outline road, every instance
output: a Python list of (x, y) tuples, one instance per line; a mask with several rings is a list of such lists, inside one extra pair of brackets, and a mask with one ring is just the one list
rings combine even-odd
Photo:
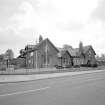
[(0, 84), (0, 105), (105, 105), (105, 71), (103, 71), (101, 72), (93, 73), (77, 75), (72, 76), (68, 76), (56, 78), (49, 79), (39, 80), (24, 82), (12, 83), (4, 84)]

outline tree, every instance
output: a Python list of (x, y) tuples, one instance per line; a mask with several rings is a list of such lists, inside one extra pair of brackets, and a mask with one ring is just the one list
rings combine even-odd
[(25, 52), (25, 50), (23, 49), (20, 50), (20, 55), (23, 55)]
[(105, 58), (105, 54), (101, 54), (101, 57), (104, 58)]
[(6, 61), (7, 69), (9, 65), (11, 60), (14, 58), (14, 54), (12, 50), (13, 49), (9, 49), (5, 52), (4, 57), (4, 58)]
[(14, 58), (14, 54), (12, 50), (13, 49), (8, 49), (5, 53), (6, 58), (9, 59), (13, 59)]

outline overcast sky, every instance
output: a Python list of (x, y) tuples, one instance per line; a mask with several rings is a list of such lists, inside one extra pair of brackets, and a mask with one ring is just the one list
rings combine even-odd
[(45, 38), (48, 37), (56, 46), (60, 47), (65, 44), (68, 44), (74, 47), (78, 47), (79, 42), (82, 41), (84, 46), (85, 45), (92, 45), (95, 50), (97, 54), (105, 53), (105, 0), (0, 0), (0, 53), (4, 53), (8, 48), (13, 49), (15, 56), (18, 56), (19, 52), (19, 50), (23, 48), (27, 44), (34, 44), (36, 43), (36, 39), (38, 39), (38, 36), (41, 35)]

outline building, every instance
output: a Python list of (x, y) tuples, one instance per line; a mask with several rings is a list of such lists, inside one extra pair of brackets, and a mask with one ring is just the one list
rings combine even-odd
[(27, 45), (23, 51), (22, 52), (20, 56), (20, 57), (24, 57), (26, 60), (26, 67), (29, 68), (43, 68), (48, 67), (46, 68), (50, 67), (51, 68), (55, 66), (55, 64), (56, 66), (58, 62), (58, 58), (57, 55), (59, 51), (52, 43), (48, 38), (44, 39), (44, 40), (40, 38), (39, 43), (38, 43), (35, 45)]
[(92, 46), (91, 45), (85, 46), (83, 46), (82, 42), (80, 42), (79, 47), (80, 48), (73, 48), (70, 46), (66, 46), (65, 49), (68, 50), (68, 51), (72, 57), (73, 59), (73, 66), (94, 66), (96, 64), (96, 60), (95, 56), (96, 54)]
[(83, 64), (93, 66), (96, 64), (96, 60), (95, 56), (96, 54), (92, 46), (90, 45), (88, 46), (84, 46), (83, 49), (84, 58), (83, 59)]
[(29, 45), (25, 46), (25, 48), (20, 51), (20, 56), (17, 58), (21, 58), (24, 59), (25, 63), (24, 65), (28, 68), (51, 68), (56, 67), (60, 68), (59, 67), (63, 68), (67, 67), (84, 66), (94, 66), (96, 64), (96, 60), (95, 56), (96, 54), (92, 46), (91, 45), (85, 46), (83, 46), (82, 42), (80, 42), (79, 47), (80, 48), (72, 48), (72, 46), (66, 45), (62, 48), (58, 48), (54, 46), (52, 42), (47, 38), (43, 40), (42, 36), (40, 36), (39, 39), (39, 43), (38, 43), (35, 45)]
[(72, 67), (72, 57), (68, 51), (69, 50), (66, 50), (62, 48), (56, 48), (51, 41), (47, 38), (43, 40), (43, 39), (40, 35), (39, 39), (39, 43), (38, 43), (35, 45), (29, 45), (25, 46), (25, 49), (22, 49), (20, 52), (20, 56), (17, 58), (22, 58), (26, 60), (24, 61), (26, 61), (24, 65), (26, 65), (27, 68), (44, 68), (48, 67), (46, 68), (61, 67)]
[(59, 49), (58, 58), (58, 64), (57, 65), (65, 68), (69, 68), (72, 67), (72, 57), (68, 51), (62, 48), (57, 48)]

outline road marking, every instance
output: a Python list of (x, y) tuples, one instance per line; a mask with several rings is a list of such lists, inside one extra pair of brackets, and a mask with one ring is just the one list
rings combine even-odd
[(6, 94), (4, 94), (0, 95), (0, 97), (7, 96), (18, 95), (27, 93), (39, 91), (45, 90), (49, 88), (52, 88), (50, 87), (43, 87), (45, 88), (41, 88), (33, 90), (23, 91), (17, 92)]

